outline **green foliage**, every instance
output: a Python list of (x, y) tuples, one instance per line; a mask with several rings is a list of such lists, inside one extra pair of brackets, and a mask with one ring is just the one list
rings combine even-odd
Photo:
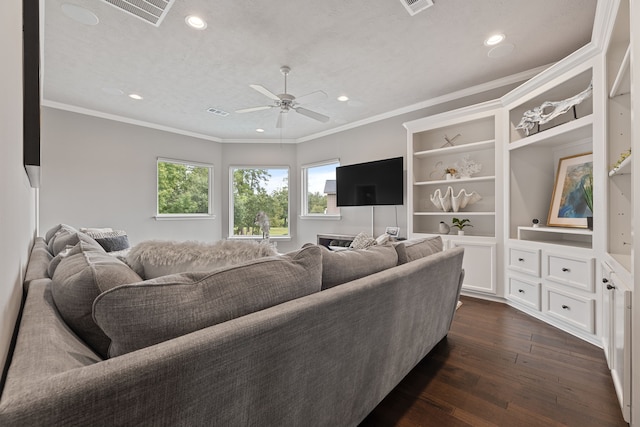
[(459, 219), (454, 217), (453, 219), (452, 217), (452, 226), (456, 227), (461, 230), (466, 226), (473, 227), (470, 223), (470, 219)]
[(324, 214), (327, 207), (327, 196), (318, 192), (313, 193), (308, 193), (307, 197), (308, 209), (308, 214)]
[(582, 187), (584, 199), (591, 212), (593, 213), (593, 193), (592, 182), (593, 180), (592, 175), (587, 175), (584, 179), (582, 183)]
[(270, 219), (270, 235), (288, 235), (288, 229), (289, 225), (288, 216), (289, 198), (288, 185), (272, 191), (271, 195), (267, 193), (266, 186), (271, 176), (267, 169), (234, 169), (233, 175), (234, 219), (234, 235), (262, 235), (259, 225), (254, 224), (256, 215), (259, 211), (264, 211)]
[(209, 214), (209, 167), (198, 167), (184, 164), (165, 162), (158, 162), (158, 214)]

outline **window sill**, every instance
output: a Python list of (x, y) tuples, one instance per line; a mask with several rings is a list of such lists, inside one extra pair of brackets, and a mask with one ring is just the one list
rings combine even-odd
[(173, 214), (169, 215), (157, 215), (152, 217), (157, 221), (172, 220), (213, 220), (217, 217), (215, 215), (201, 214), (187, 214), (183, 215), (177, 214)]
[(326, 215), (320, 214), (318, 215), (301, 215), (298, 217), (302, 220), (335, 220), (333, 221), (341, 220), (341, 215)]
[[(228, 236), (227, 239), (230, 240), (247, 240), (260, 241), (265, 240), (261, 237), (263, 236), (253, 235), (255, 236)], [(272, 241), (290, 241), (292, 240), (291, 236), (270, 236), (269, 240)]]

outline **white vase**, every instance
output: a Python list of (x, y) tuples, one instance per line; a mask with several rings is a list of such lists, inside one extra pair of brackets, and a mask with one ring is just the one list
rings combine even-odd
[(455, 177), (453, 174), (447, 173), (445, 177), (447, 181), (448, 180), (452, 180), (456, 178)]
[(463, 236), (464, 234), (464, 230), (460, 229), (462, 230), (458, 230), (458, 234), (459, 236)]
[(450, 230), (450, 228), (447, 224), (442, 221), (439, 224), (439, 233), (442, 234), (449, 234)]

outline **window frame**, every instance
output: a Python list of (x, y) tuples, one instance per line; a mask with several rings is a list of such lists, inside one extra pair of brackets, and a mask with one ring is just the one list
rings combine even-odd
[(288, 183), (287, 188), (287, 194), (288, 204), (287, 208), (288, 228), (288, 234), (280, 236), (270, 236), (270, 240), (288, 241), (292, 239), (291, 228), (291, 168), (287, 165), (229, 165), (229, 209), (228, 232), (228, 239), (247, 240), (262, 240), (262, 235), (235, 235), (234, 232), (234, 207), (234, 171), (238, 169), (264, 169), (268, 170), (279, 169), (286, 170)]
[[(185, 160), (160, 157), (157, 157), (156, 162), (156, 215), (153, 217), (157, 220), (179, 220), (202, 219), (216, 219), (213, 213), (214, 164)], [(170, 163), (209, 169), (208, 170), (208, 213), (159, 213), (159, 163), (165, 163)]]
[(308, 170), (312, 168), (330, 165), (333, 164), (337, 164), (336, 168), (340, 166), (340, 159), (338, 158), (326, 160), (301, 165), (301, 210), (300, 219), (316, 219), (337, 220), (341, 219), (341, 213), (335, 214), (308, 213)]

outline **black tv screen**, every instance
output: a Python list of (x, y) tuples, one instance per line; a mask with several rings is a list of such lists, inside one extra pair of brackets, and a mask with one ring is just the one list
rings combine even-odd
[(403, 179), (403, 157), (382, 160), (337, 167), (336, 174), (337, 206), (365, 206), (388, 205), (402, 205), (404, 192)]

